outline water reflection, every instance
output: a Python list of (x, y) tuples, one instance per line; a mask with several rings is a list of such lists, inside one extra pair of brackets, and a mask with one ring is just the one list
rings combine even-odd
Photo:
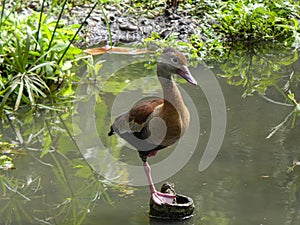
[[(105, 197), (105, 190), (102, 183), (93, 174), (81, 156), (72, 139), (69, 111), (52, 111), (42, 110), (38, 112), (24, 111), (18, 115), (14, 116), (7, 114), (7, 116), (1, 118), (1, 132), (7, 141), (18, 144), (20, 151), (26, 152), (26, 155), (17, 155), (15, 158), (16, 169), (12, 171), (1, 171), (0, 180), (0, 184), (1, 195), (0, 199), (1, 213), (0, 224), (61, 224), (67, 222), (73, 224), (81, 223), (92, 209), (96, 199), (100, 196)], [(72, 102), (63, 107), (71, 109)]]
[[(155, 66), (152, 62), (153, 55), (147, 60), (141, 56), (135, 57), (109, 55), (101, 56), (98, 63), (102, 65), (97, 76), (90, 75), (80, 87), (80, 101), (66, 103), (64, 107), (69, 110), (55, 111), (43, 110), (39, 112), (24, 111), (17, 115), (2, 116), (0, 126), (3, 140), (19, 144), (20, 149), (28, 152), (26, 156), (17, 156), (14, 160), (16, 170), (0, 173), (0, 224), (174, 224), (199, 225), (206, 224), (239, 225), (276, 224), (297, 225), (300, 219), (299, 170), (296, 166), (292, 172), (287, 172), (291, 161), (299, 158), (300, 132), (299, 122), (296, 118), (292, 129), (292, 118), (279, 129), (267, 140), (271, 128), (280, 123), (296, 107), (288, 98), (288, 90), (299, 96), (298, 82), (300, 65), (297, 52), (262, 50), (254, 49), (250, 56), (244, 48), (239, 51), (232, 52), (227, 62), (220, 65), (220, 70), (214, 70), (215, 74), (223, 74), (218, 77), (226, 102), (227, 116), (227, 126), (225, 138), (221, 149), (212, 165), (202, 172), (197, 169), (209, 138), (211, 126), (211, 117), (209, 105), (204, 94), (200, 90), (196, 93), (185, 84), (180, 85), (197, 103), (196, 109), (200, 122), (199, 144), (186, 165), (168, 180), (175, 183), (178, 192), (191, 196), (196, 205), (194, 217), (189, 220), (177, 222), (168, 222), (149, 219), (148, 212), (149, 191), (147, 186), (135, 187), (125, 185), (128, 181), (128, 170), (105, 163), (112, 160), (106, 158), (109, 152), (115, 159), (133, 165), (141, 165), (137, 153), (117, 139), (107, 139), (107, 132), (111, 121), (113, 102), (118, 93), (125, 91), (126, 96), (137, 96), (159, 95), (159, 85), (155, 83)], [(156, 158), (150, 159), (150, 163), (154, 164), (170, 156), (172, 149), (160, 152)], [(113, 112), (123, 111), (131, 106), (121, 103)], [(79, 143), (73, 138), (83, 135), (87, 141)], [(95, 140), (101, 140), (102, 147), (88, 144)], [(145, 82), (139, 86), (133, 82), (138, 77)], [(90, 110), (94, 112), (93, 116), (79, 117)], [(103, 171), (104, 177), (93, 174), (94, 170)], [(189, 135), (184, 143), (188, 145), (193, 136)], [(255, 93), (266, 94), (268, 100)], [(254, 96), (241, 98), (246, 93)], [(112, 73), (113, 68), (123, 68)], [(89, 106), (89, 100), (92, 104), (92, 108), (80, 106)], [(125, 89), (130, 81), (134, 84)], [(93, 127), (96, 132), (88, 130)], [(293, 105), (287, 106), (278, 102)], [(85, 148), (85, 152), (78, 151)]]

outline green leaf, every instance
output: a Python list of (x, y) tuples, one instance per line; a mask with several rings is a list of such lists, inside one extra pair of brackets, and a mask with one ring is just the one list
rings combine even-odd
[(29, 79), (24, 79), (26, 88), (26, 90), (28, 94), (29, 99), (32, 105), (35, 105), (35, 99), (33, 91), (31, 88), (31, 83), (27, 80)]
[(24, 85), (24, 81), (22, 78), (20, 81), (19, 90), (16, 102), (15, 103), (14, 111), (17, 111), (19, 107), (23, 93)]
[(72, 63), (69, 61), (67, 61), (63, 64), (62, 69), (64, 71), (66, 71), (72, 68)]

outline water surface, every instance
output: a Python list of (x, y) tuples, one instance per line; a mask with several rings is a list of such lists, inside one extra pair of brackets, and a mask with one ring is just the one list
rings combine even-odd
[[(116, 115), (125, 111), (136, 101), (144, 97), (161, 95), (160, 87), (155, 74), (155, 64), (145, 56), (104, 55), (98, 58), (103, 66), (96, 75), (82, 80), (77, 91), (77, 100), (71, 103), (71, 112), (47, 112), (29, 116), (30, 112), (21, 116), (4, 118), (1, 126), (3, 139), (20, 142), (19, 137), (23, 137), (24, 150), (28, 154), (18, 156), (14, 161), (16, 170), (1, 173), (0, 224), (103, 224), (107, 225), (126, 224), (146, 224), (227, 225), (266, 225), (299, 224), (300, 218), (298, 167), (292, 172), (287, 172), (291, 162), (299, 157), (299, 121), (293, 129), (289, 123), (270, 138), (266, 139), (272, 128), (281, 122), (294, 108), (275, 104), (256, 94), (242, 99), (245, 88), (229, 85), (224, 78), (216, 75), (222, 71), (215, 69), (210, 71), (202, 65), (190, 69), (199, 82), (205, 84), (201, 76), (202, 72), (215, 76), (222, 90), (226, 106), (226, 131), (222, 145), (216, 157), (207, 169), (199, 171), (198, 167), (210, 137), (212, 125), (211, 106), (202, 88), (196, 88), (178, 79), (187, 105), (191, 110), (193, 130), (183, 137), (178, 145), (162, 151), (155, 157), (148, 160), (153, 167), (153, 176), (158, 190), (165, 181), (173, 182), (178, 193), (185, 194), (193, 198), (195, 205), (194, 217), (185, 221), (162, 221), (150, 219), (148, 215), (149, 189), (144, 185), (146, 180), (139, 155), (121, 140), (115, 137), (108, 138), (109, 125)], [(182, 161), (176, 157), (172, 161), (173, 150), (183, 152), (187, 160), (181, 165)], [(268, 97), (277, 99), (278, 93), (270, 93)], [(165, 162), (165, 168), (160, 171), (161, 167)], [(171, 175), (163, 179), (169, 171)], [(170, 171), (173, 165), (176, 171)], [(98, 173), (93, 174), (91, 168)], [(296, 61), (294, 68), (299, 66)]]

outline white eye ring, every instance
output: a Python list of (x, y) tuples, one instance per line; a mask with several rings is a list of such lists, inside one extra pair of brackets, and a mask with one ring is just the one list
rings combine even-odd
[(172, 63), (177, 64), (178, 62), (178, 58), (174, 57), (172, 58), (171, 59)]

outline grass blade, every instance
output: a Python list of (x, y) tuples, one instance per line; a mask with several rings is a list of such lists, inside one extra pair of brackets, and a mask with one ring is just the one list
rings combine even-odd
[(6, 0), (3, 0), (2, 5), (1, 15), (0, 20), (0, 38), (1, 36), (1, 30), (2, 24), (4, 13)]
[(29, 81), (26, 79), (24, 79), (26, 88), (26, 90), (28, 94), (29, 99), (32, 105), (35, 105), (35, 101), (34, 94), (31, 88), (30, 81)]
[(108, 31), (109, 37), (110, 48), (112, 45), (112, 34), (110, 24), (105, 12), (104, 11), (103, 7), (101, 5), (102, 16), (103, 14), (104, 18)]
[(30, 35), (31, 34), (27, 33), (26, 42), (24, 48), (23, 54), (22, 55), (22, 59), (23, 57), (22, 64), (24, 65), (24, 69), (25, 71), (27, 66), (28, 67), (29, 52), (31, 43)]
[(1, 109), (3, 108), (7, 100), (11, 93), (15, 90), (18, 85), (18, 82), (14, 82), (12, 86), (11, 86), (9, 91), (7, 92), (6, 93), (3, 98), (1, 104)]
[(17, 111), (19, 107), (23, 93), (24, 87), (24, 80), (22, 79), (21, 78), (20, 82), (18, 95), (15, 103), (14, 110), (15, 111)]
[(47, 62), (36, 65), (31, 68), (26, 72), (29, 73), (33, 72), (42, 67), (44, 67), (48, 65), (48, 66), (52, 66), (56, 64), (55, 63), (54, 61), (50, 62)]

